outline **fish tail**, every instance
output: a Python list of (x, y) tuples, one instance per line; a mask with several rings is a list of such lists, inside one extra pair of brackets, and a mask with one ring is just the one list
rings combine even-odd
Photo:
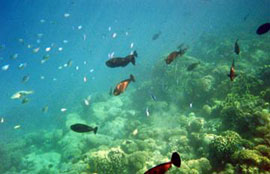
[(134, 57), (138, 57), (138, 53), (137, 55), (136, 49), (133, 53)]
[(96, 134), (98, 129), (98, 127), (95, 127), (94, 130), (94, 134)]
[(180, 155), (176, 152), (174, 152), (171, 157), (171, 162), (174, 166), (179, 167), (181, 166), (181, 159)]
[(131, 73), (130, 75), (130, 80), (134, 82), (135, 82), (135, 78)]
[(130, 61), (131, 61), (132, 64), (135, 65), (135, 56), (132, 56)]

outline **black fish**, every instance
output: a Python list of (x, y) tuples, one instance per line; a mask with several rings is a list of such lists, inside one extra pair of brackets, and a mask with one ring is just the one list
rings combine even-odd
[(21, 82), (24, 83), (28, 82), (30, 78), (27, 74), (26, 76), (23, 77)]
[(270, 23), (266, 23), (261, 25), (260, 25), (257, 30), (256, 32), (259, 36), (260, 35), (264, 34), (270, 30)]
[(190, 64), (187, 68), (187, 71), (191, 71), (197, 67), (200, 63), (201, 62), (198, 62)]
[(70, 129), (74, 131), (74, 132), (83, 133), (90, 132), (92, 131), (96, 134), (98, 127), (94, 127), (94, 128), (84, 124), (76, 123), (78, 124), (74, 124), (70, 126)]
[(161, 31), (159, 31), (159, 32), (155, 34), (152, 36), (152, 40), (157, 40), (161, 34)]
[(111, 60), (106, 61), (106, 65), (109, 67), (113, 68), (118, 67), (124, 67), (130, 63), (131, 62), (134, 66), (135, 64), (135, 57), (137, 57), (138, 56), (136, 51), (134, 51), (132, 55), (129, 55), (123, 58), (124, 57), (119, 57), (109, 59)]
[(157, 97), (153, 94), (151, 94), (151, 98), (155, 101), (157, 101)]
[(21, 103), (24, 104), (28, 103), (29, 101), (29, 99), (28, 98), (24, 98)]
[(240, 52), (240, 48), (238, 42), (239, 39), (238, 38), (235, 42), (234, 52), (235, 52), (238, 56)]

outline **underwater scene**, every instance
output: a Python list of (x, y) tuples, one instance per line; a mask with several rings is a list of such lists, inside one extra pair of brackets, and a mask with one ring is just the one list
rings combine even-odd
[(0, 90), (0, 174), (270, 174), (270, 0), (264, 0), (37, 0), (1, 0), (0, 5)]

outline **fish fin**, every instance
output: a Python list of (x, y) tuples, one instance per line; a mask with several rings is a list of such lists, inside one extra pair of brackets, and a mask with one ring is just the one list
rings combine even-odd
[(95, 127), (94, 130), (94, 134), (96, 134), (98, 129), (98, 127)]
[(132, 56), (131, 59), (132, 64), (135, 65), (135, 56)]
[(135, 82), (135, 78), (131, 73), (130, 75), (130, 80), (134, 82)]
[(136, 49), (133, 53), (134, 57), (138, 57), (138, 53), (137, 55)]
[(175, 151), (172, 155), (171, 159), (171, 163), (175, 166), (179, 168), (181, 165), (181, 159), (180, 155), (176, 152)]

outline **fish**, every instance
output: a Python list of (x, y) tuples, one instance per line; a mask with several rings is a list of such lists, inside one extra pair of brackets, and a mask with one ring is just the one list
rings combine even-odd
[(108, 58), (113, 58), (114, 56), (114, 52), (108, 54)]
[(131, 74), (129, 79), (124, 80), (122, 81), (118, 84), (117, 85), (114, 90), (113, 92), (114, 96), (117, 96), (124, 92), (128, 86), (131, 81), (134, 82), (135, 82), (135, 77)]
[(157, 97), (153, 94), (151, 94), (151, 98), (155, 101), (157, 101)]
[(200, 63), (201, 62), (198, 62), (190, 64), (187, 68), (187, 71), (191, 71), (195, 69)]
[(19, 91), (15, 93), (11, 96), (11, 99), (20, 99), (26, 96), (34, 93), (34, 91)]
[(63, 49), (64, 48), (60, 47), (59, 46), (58, 51), (62, 51)]
[(174, 51), (169, 54), (165, 60), (166, 64), (169, 64), (174, 61), (177, 57), (180, 57), (184, 55), (188, 48), (186, 47), (187, 48), (183, 48), (181, 47), (183, 46), (179, 47), (179, 51)]
[(49, 55), (47, 55), (43, 56), (43, 59), (41, 60), (41, 64), (45, 63), (46, 62), (47, 62), (50, 57)]
[(49, 52), (51, 49), (51, 47), (46, 47), (45, 50), (47, 52)]
[(40, 49), (40, 47), (35, 48), (33, 49), (33, 53), (37, 53)]
[(42, 38), (44, 34), (43, 33), (39, 33), (36, 35), (38, 38)]
[(130, 44), (130, 48), (133, 48), (134, 47), (134, 43), (133, 42)]
[(150, 169), (143, 174), (165, 174), (172, 166), (172, 164), (177, 167), (181, 167), (181, 159), (180, 155), (176, 152), (174, 152), (171, 157), (171, 161), (164, 163), (158, 165)]
[(152, 37), (152, 40), (157, 40), (162, 33), (160, 30), (157, 34), (156, 32)]
[(60, 111), (63, 112), (67, 111), (67, 109), (65, 108), (61, 108)]
[(106, 60), (106, 65), (111, 68), (119, 67), (123, 67), (127, 66), (130, 62), (134, 65), (135, 65), (135, 57), (137, 57), (138, 56), (136, 51), (134, 51), (133, 54), (129, 55), (125, 57), (118, 57), (112, 58), (107, 61)]
[(20, 125), (16, 125), (15, 124), (14, 129), (19, 129), (21, 126)]
[(25, 104), (29, 102), (29, 99), (27, 98), (23, 98), (22, 102), (20, 103)]
[(91, 99), (91, 95), (88, 96), (88, 97), (84, 99), (84, 104), (87, 106), (91, 105), (90, 104)]
[(85, 75), (83, 79), (84, 83), (88, 82), (87, 81), (87, 77)]
[(112, 38), (116, 38), (117, 34), (118, 33), (113, 33), (112, 36)]
[(26, 76), (23, 77), (21, 82), (24, 83), (28, 82), (30, 78), (27, 74)]
[(238, 56), (240, 52), (240, 48), (238, 42), (239, 39), (238, 38), (235, 42), (234, 52), (235, 52)]
[(256, 32), (259, 36), (260, 35), (267, 33), (269, 30), (270, 32), (270, 23), (265, 23), (261, 25), (257, 28)]
[(16, 60), (14, 59), (17, 59), (19, 55), (16, 53), (12, 55), (11, 54), (10, 59)]
[(24, 39), (20, 38), (19, 37), (18, 42), (19, 42), (23, 44), (24, 44)]
[(22, 63), (20, 64), (19, 64), (18, 68), (19, 70), (23, 70), (27, 65), (27, 63)]
[(4, 118), (2, 117), (0, 121), (0, 123), (4, 123)]
[(84, 133), (93, 131), (95, 135), (97, 133), (98, 127), (92, 127), (84, 124), (78, 123), (71, 125), (70, 128), (72, 131), (79, 133)]
[(150, 116), (149, 109), (147, 106), (145, 113), (146, 111), (146, 116), (149, 117)]
[(71, 67), (73, 62), (71, 59), (69, 61), (68, 59), (67, 66), (67, 67)]
[(228, 78), (229, 77), (231, 81), (233, 81), (237, 75), (235, 73), (235, 69), (234, 60), (233, 58), (232, 64), (230, 69), (230, 73), (228, 74)]
[(70, 14), (69, 13), (65, 13), (64, 16), (66, 18), (70, 17)]
[(191, 102), (189, 106), (191, 109), (193, 106), (193, 104)]
[(87, 106), (91, 105), (90, 104), (88, 100), (86, 99), (84, 99), (84, 104)]
[(47, 113), (48, 111), (48, 106), (47, 105), (45, 106), (41, 109), (43, 113)]
[(10, 65), (8, 64), (3, 66), (2, 65), (2, 70), (5, 71), (7, 71), (9, 69)]
[(135, 129), (132, 133), (132, 135), (136, 136), (138, 133), (138, 129)]

